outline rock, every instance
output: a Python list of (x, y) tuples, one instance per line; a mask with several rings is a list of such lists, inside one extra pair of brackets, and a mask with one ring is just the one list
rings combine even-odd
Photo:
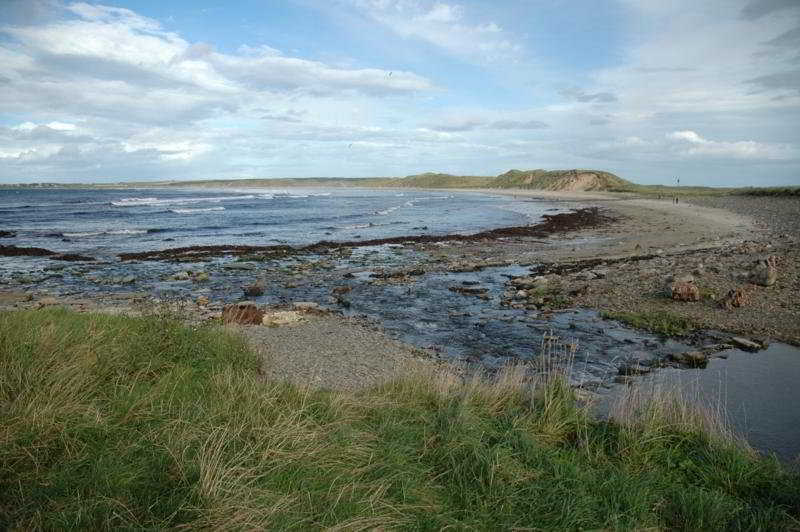
[(599, 277), (592, 271), (587, 271), (580, 272), (574, 275), (574, 279), (582, 281), (591, 281), (596, 279)]
[(262, 295), (265, 293), (264, 284), (262, 280), (258, 280), (253, 285), (249, 285), (242, 287), (245, 297), (257, 297)]
[(16, 236), (16, 233), (12, 231), (0, 231), (0, 238), (12, 238)]
[(757, 351), (762, 348), (761, 344), (755, 342), (741, 337), (731, 337), (729, 341), (737, 347), (744, 350), (751, 351)]
[(651, 372), (652, 370), (650, 367), (642, 365), (638, 363), (629, 363), (631, 364), (626, 364), (619, 367), (618, 370), (619, 375), (628, 376), (643, 375)]
[(773, 254), (767, 257), (760, 259), (755, 263), (749, 275), (749, 278), (752, 283), (764, 286), (771, 286), (777, 281), (777, 269), (776, 265), (777, 259)]
[(206, 272), (198, 272), (193, 276), (192, 280), (195, 282), (206, 282), (210, 280), (210, 275)]
[(594, 274), (596, 278), (603, 279), (607, 277), (609, 272), (609, 269), (605, 268), (597, 268), (591, 271), (592, 274)]
[(298, 311), (275, 311), (263, 314), (261, 321), (262, 324), (266, 326), (282, 326), (296, 324), (305, 320)]
[(484, 295), (488, 293), (488, 288), (476, 287), (452, 286), (448, 288), (450, 291), (460, 293), (466, 295), (470, 295), (479, 296)]
[(355, 278), (355, 276), (352, 272), (348, 272), (344, 274), (343, 275), (342, 277), (346, 279), (350, 279)]
[(171, 280), (180, 281), (188, 280), (191, 278), (191, 274), (187, 271), (183, 271), (172, 275), (170, 278)]
[(210, 302), (209, 298), (206, 296), (198, 296), (196, 300), (196, 304), (199, 306), (207, 306)]
[(223, 269), (234, 270), (255, 270), (257, 266), (253, 263), (245, 262), (231, 262), (223, 265)]
[(521, 277), (510, 280), (510, 284), (513, 286), (521, 289), (526, 288), (532, 286), (532, 279), (528, 277)]
[(223, 323), (256, 324), (261, 324), (264, 317), (264, 311), (260, 309), (252, 302), (240, 302), (240, 303), (224, 306), (222, 313), (222, 317)]
[(346, 286), (338, 286), (333, 288), (332, 291), (333, 294), (342, 295), (347, 293), (351, 291), (353, 289), (349, 286), (344, 285)]
[(692, 283), (673, 283), (671, 293), (672, 299), (677, 301), (692, 302), (701, 300), (698, 287)]
[(128, 275), (121, 278), (120, 279), (120, 283), (123, 284), (131, 284), (135, 282), (137, 278), (133, 275)]
[(708, 353), (701, 351), (689, 351), (681, 353), (674, 353), (669, 356), (673, 361), (693, 367), (701, 367), (705, 366), (708, 360)]
[(699, 290), (694, 283), (695, 279), (691, 274), (681, 274), (679, 275), (671, 276), (666, 279), (666, 292), (673, 300), (680, 301), (699, 301), (700, 297)]
[(298, 301), (292, 303), (292, 308), (299, 311), (317, 311), (321, 310), (320, 304), (313, 302)]
[(352, 303), (348, 300), (338, 295), (335, 299), (336, 304), (337, 304), (345, 308), (350, 308)]
[(745, 291), (741, 288), (736, 288), (730, 290), (720, 303), (720, 306), (725, 309), (730, 310), (735, 307), (741, 307), (745, 305), (748, 299)]

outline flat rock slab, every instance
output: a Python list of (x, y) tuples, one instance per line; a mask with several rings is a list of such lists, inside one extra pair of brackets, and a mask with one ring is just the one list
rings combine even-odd
[(274, 311), (272, 312), (267, 312), (263, 315), (262, 324), (266, 326), (275, 326), (273, 327), (297, 324), (305, 320), (303, 316), (299, 311)]

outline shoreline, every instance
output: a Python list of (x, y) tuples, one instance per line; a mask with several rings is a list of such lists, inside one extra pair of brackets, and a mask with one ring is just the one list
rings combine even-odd
[[(668, 200), (643, 199), (626, 194), (517, 190), (459, 189), (452, 191), (509, 196), (519, 201), (541, 200), (565, 202), (575, 209), (599, 207), (605, 223), (554, 234), (556, 238), (534, 231), (529, 234), (499, 234), (490, 239), (482, 237), (412, 243), (411, 247), (424, 254), (434, 254), (440, 262), (415, 269), (427, 274), (436, 271), (467, 271), (502, 265), (534, 266), (533, 272), (567, 287), (568, 299), (562, 307), (574, 307), (613, 312), (645, 312), (668, 311), (689, 318), (697, 327), (777, 340), (800, 346), (800, 316), (793, 298), (799, 277), (797, 239), (790, 234), (776, 235), (769, 225), (735, 211), (694, 204), (690, 197), (677, 206)], [(766, 254), (775, 254), (782, 258), (777, 284), (770, 287), (754, 287), (743, 280), (743, 273), (751, 261)], [(662, 295), (664, 278), (687, 273), (694, 275), (704, 296), (701, 301), (692, 303), (674, 302)], [(113, 296), (61, 298), (76, 308), (95, 309), (111, 308), (112, 312), (126, 312), (141, 295), (135, 293), (120, 301)], [(719, 300), (728, 290), (744, 286), (750, 291), (746, 307), (729, 310), (719, 308)], [(28, 307), (38, 305), (31, 294), (0, 293), (0, 308)], [(350, 243), (325, 243), (332, 248), (389, 243), (354, 242)], [(736, 201), (746, 204), (762, 201), (756, 198), (737, 197)], [(411, 264), (398, 274), (404, 275), (416, 268)], [(398, 237), (397, 241), (409, 243), (409, 237)], [(307, 272), (311, 276), (330, 283), (313, 272)]]

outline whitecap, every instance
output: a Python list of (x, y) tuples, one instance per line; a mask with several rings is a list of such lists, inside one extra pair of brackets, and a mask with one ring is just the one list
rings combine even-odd
[(207, 212), (222, 211), (226, 209), (223, 207), (213, 207), (209, 208), (185, 209), (171, 209), (170, 212), (178, 214), (195, 214)]
[[(244, 195), (242, 196), (206, 197), (207, 198), (190, 197), (168, 198), (161, 199), (148, 197), (146, 198), (124, 198), (120, 200), (111, 202), (113, 206), (128, 207), (175, 204), (198, 203), (206, 202), (215, 203), (223, 201), (237, 201), (258, 198), (254, 195)], [(261, 198), (264, 199), (272, 199), (270, 198)]]
[(148, 230), (130, 229), (123, 229), (121, 230), (94, 231), (67, 233), (62, 233), (62, 236), (68, 238), (77, 238), (98, 236), (107, 235), (133, 235), (146, 234)]

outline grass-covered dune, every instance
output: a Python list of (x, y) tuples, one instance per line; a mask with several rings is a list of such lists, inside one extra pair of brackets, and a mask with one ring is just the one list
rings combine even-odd
[(49, 310), (0, 313), (0, 529), (128, 528), (305, 529), (335, 528), (476, 529), (580, 529), (783, 530), (800, 528), (800, 479), (769, 459), (760, 459), (721, 432), (710, 431), (708, 420), (666, 400), (647, 407), (632, 407), (615, 423), (589, 418), (557, 376), (532, 387), (513, 369), (495, 379), (474, 379), (464, 383), (450, 372), (410, 371), (407, 378), (356, 394), (306, 390), (259, 378), (259, 361), (239, 339), (215, 327), (189, 328), (165, 316), (133, 318)]

